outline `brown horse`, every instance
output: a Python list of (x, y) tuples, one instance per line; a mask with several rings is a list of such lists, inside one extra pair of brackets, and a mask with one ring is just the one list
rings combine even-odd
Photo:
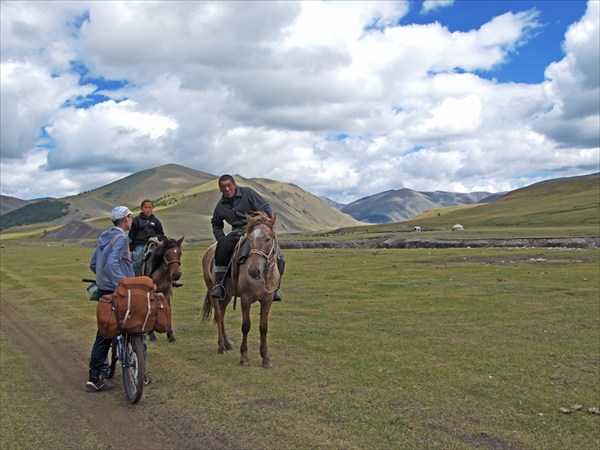
[[(179, 280), (182, 274), (181, 269), (181, 261), (182, 251), (181, 247), (184, 237), (178, 240), (164, 236), (163, 241), (158, 244), (154, 250), (151, 260), (146, 262), (152, 268), (150, 276), (154, 282), (157, 288), (156, 293), (163, 293), (170, 306), (173, 293), (173, 289), (172, 285), (173, 281)], [(172, 343), (176, 341), (172, 328), (167, 331), (168, 340)], [(151, 341), (156, 341), (156, 336), (153, 331), (149, 333)]]
[[(241, 354), (240, 365), (249, 366), (247, 337), (251, 327), (250, 310), (252, 303), (257, 301), (261, 304), (260, 313), (260, 354), (262, 358), (262, 367), (267, 368), (273, 368), (272, 362), (269, 357), (267, 342), (268, 318), (275, 291), (279, 284), (280, 274), (276, 263), (279, 249), (274, 228), (276, 220), (276, 214), (271, 219), (265, 213), (259, 213), (253, 216), (248, 216), (248, 223), (232, 258), (231, 269), (231, 275), (226, 278), (225, 287), (227, 292), (225, 298), (221, 300), (210, 298), (210, 292), (214, 284), (211, 267), (214, 263), (214, 255), (216, 243), (209, 247), (203, 255), (202, 262), (204, 279), (208, 290), (204, 300), (202, 321), (208, 321), (214, 308), (214, 319), (218, 329), (218, 353), (223, 354), (226, 350), (231, 350), (232, 346), (226, 334), (224, 318), (227, 306), (230, 302), (232, 297), (240, 298), (242, 313), (242, 328), (243, 337), (240, 349)], [(246, 258), (240, 261), (239, 255), (241, 246), (246, 240), (249, 245), (249, 252)]]

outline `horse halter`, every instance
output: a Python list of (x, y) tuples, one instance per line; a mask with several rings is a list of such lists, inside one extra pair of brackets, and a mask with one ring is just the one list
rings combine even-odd
[[(168, 250), (164, 253), (163, 260), (169, 268), (171, 264), (175, 264), (181, 265), (181, 262), (179, 258), (171, 260), (172, 261), (167, 260), (167, 256)], [(178, 253), (179, 253), (177, 248), (175, 248), (177, 254)]]
[(274, 251), (277, 245), (277, 239), (276, 235), (273, 235), (272, 241), (273, 240), (270, 250), (268, 254), (266, 254), (260, 250), (256, 249), (250, 249), (249, 251), (249, 255), (256, 254), (263, 257), (267, 260), (269, 268), (273, 266), (275, 263), (275, 261), (271, 261), (271, 259), (274, 253)]

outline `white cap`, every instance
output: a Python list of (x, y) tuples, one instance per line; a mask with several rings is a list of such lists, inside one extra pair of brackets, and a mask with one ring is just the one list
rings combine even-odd
[(110, 217), (113, 222), (132, 214), (130, 210), (127, 207), (123, 206), (116, 206), (111, 212)]

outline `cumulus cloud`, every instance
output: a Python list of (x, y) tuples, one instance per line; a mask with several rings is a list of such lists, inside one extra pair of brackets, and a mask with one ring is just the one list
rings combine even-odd
[(451, 6), (454, 4), (454, 0), (424, 0), (421, 12), (424, 13), (428, 13), (434, 10), (441, 8), (446, 8)]
[[(172, 162), (215, 174), (238, 173), (246, 177), (266, 177), (294, 183), (314, 193), (345, 202), (390, 189), (407, 187), (419, 190), (501, 191), (515, 188), (555, 172), (565, 176), (598, 170), (598, 15), (599, 2), (589, 1), (586, 14), (567, 31), (563, 45), (564, 58), (548, 66), (543, 84), (502, 83), (481, 75), (507, 63), (541, 26), (539, 11), (505, 12), (468, 31), (451, 31), (441, 23), (398, 25), (414, 5), (409, 2), (1, 2), (2, 193), (23, 198), (48, 195), (62, 196), (87, 190), (140, 170)], [(425, 2), (422, 11), (451, 6), (452, 2)], [(94, 95), (93, 105), (81, 107)]]
[(600, 2), (593, 1), (588, 3), (587, 11), (582, 20), (570, 26), (565, 36), (563, 48), (567, 54), (562, 60), (551, 64), (546, 71), (547, 82), (545, 86), (547, 94), (547, 106), (545, 111), (541, 113), (535, 122), (535, 128), (555, 140), (563, 147), (568, 148), (572, 147), (585, 149), (598, 148), (600, 144), (600, 70), (599, 66), (600, 42), (599, 22), (600, 12)]

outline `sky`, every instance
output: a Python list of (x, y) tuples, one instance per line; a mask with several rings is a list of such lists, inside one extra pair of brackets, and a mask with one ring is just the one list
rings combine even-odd
[(284, 181), (344, 204), (388, 190), (406, 188), (419, 191), (504, 192), (548, 179), (588, 174), (600, 171), (600, 0), (410, 1), (119, 2), (5, 1), (0, 2), (1, 90), (0, 194), (21, 198), (62, 197), (87, 191), (148, 168), (174, 163), (216, 175), (225, 173)]

